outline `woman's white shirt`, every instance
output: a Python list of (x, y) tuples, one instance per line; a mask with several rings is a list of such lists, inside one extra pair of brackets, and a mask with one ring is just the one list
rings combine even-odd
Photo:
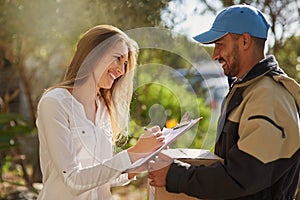
[(95, 124), (88, 120), (85, 114), (83, 105), (74, 98), (67, 89), (57, 88), (50, 91), (41, 98), (38, 107), (38, 116), (37, 121), (38, 133), (40, 145), (40, 156), (41, 168), (43, 176), (43, 188), (39, 195), (38, 199), (58, 199), (87, 200), (96, 199), (107, 200), (111, 199), (110, 187), (117, 182), (121, 185), (128, 183), (127, 174), (122, 174), (131, 164), (129, 156), (126, 150), (119, 153), (113, 156), (111, 127), (109, 115), (105, 105), (98, 98), (97, 103), (98, 107), (96, 115)]

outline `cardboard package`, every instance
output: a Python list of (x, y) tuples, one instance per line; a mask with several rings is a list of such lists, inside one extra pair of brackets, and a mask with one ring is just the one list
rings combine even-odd
[[(223, 162), (221, 158), (215, 155), (208, 150), (200, 149), (185, 149), (180, 148), (176, 149), (170, 149), (164, 150), (161, 152), (175, 159), (194, 165), (209, 165), (215, 163), (216, 161), (220, 161)], [(177, 194), (178, 193), (170, 193), (165, 190), (165, 187), (155, 187), (148, 185), (148, 200), (198, 200), (198, 198), (191, 197), (185, 194), (181, 193)]]

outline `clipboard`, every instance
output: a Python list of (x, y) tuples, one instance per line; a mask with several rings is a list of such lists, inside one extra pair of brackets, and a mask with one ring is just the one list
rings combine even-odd
[(126, 171), (129, 172), (129, 171), (133, 171), (147, 162), (152, 158), (157, 155), (160, 151), (164, 149), (178, 137), (184, 133), (191, 128), (203, 118), (201, 117), (198, 118), (189, 120), (189, 121), (184, 123), (180, 123), (179, 125), (174, 127), (173, 129), (163, 128), (162, 133), (164, 134), (165, 138), (165, 143), (159, 148), (147, 156), (138, 160), (131, 165)]

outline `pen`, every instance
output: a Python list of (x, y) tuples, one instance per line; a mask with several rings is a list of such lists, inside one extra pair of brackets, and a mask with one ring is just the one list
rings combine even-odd
[(145, 130), (143, 131), (154, 133), (152, 134), (156, 134), (152, 131), (152, 129), (146, 127), (142, 128)]

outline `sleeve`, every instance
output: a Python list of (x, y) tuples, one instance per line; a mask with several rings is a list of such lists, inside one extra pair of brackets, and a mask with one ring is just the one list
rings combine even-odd
[(289, 158), (300, 148), (300, 130), (299, 117), (295, 100), (287, 90), (279, 84), (275, 82), (268, 77), (266, 77), (261, 85), (249, 91), (243, 103), (244, 104), (241, 114), (240, 120), (237, 120), (232, 117), (228, 120), (235, 121), (239, 121), (239, 135), (238, 148), (258, 159), (264, 163), (268, 163), (283, 158)]
[(128, 177), (128, 173), (124, 173), (122, 174), (111, 182), (111, 187), (124, 186), (128, 184), (133, 180), (136, 180), (136, 177), (132, 178), (134, 179), (129, 179)]
[(116, 178), (131, 165), (130, 159), (127, 150), (123, 151), (117, 154), (112, 158), (100, 164), (87, 168), (82, 168), (80, 163), (76, 157), (76, 151), (73, 142), (70, 138), (70, 130), (68, 127), (68, 115), (64, 107), (60, 101), (51, 97), (41, 99), (38, 110), (38, 119), (37, 123), (41, 140), (42, 140), (41, 145), (46, 144), (41, 148), (46, 148), (51, 160), (54, 164), (57, 171), (62, 177), (70, 192), (76, 195), (108, 182)]
[(299, 169), (299, 160), (300, 150), (290, 159), (278, 160), (268, 164), (264, 164), (255, 158), (241, 151), (236, 146), (231, 149), (227, 164), (223, 165), (222, 163), (218, 162), (210, 166), (196, 166), (192, 165), (188, 166), (186, 164), (179, 161), (172, 163), (166, 178), (166, 187), (167, 191), (175, 193), (184, 193), (188, 195), (203, 199), (231, 199), (254, 194), (264, 189), (269, 187), (277, 181), (284, 174), (290, 169)]

